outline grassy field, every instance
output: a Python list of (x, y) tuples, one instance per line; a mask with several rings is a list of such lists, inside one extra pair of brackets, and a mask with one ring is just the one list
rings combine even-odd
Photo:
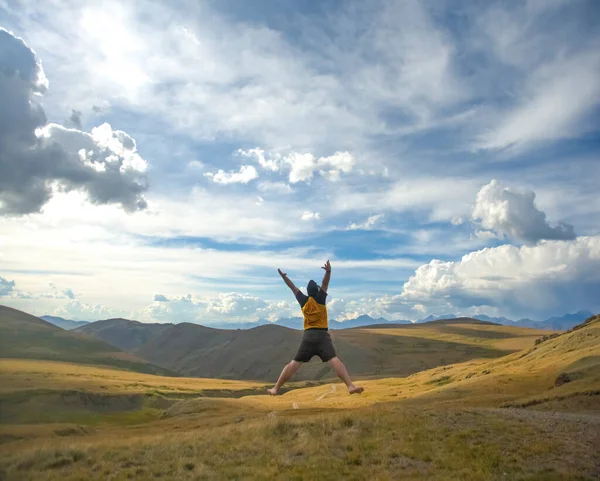
[[(422, 371), (406, 377), (362, 380), (366, 390), (362, 396), (349, 396), (340, 382), (311, 386), (296, 382), (293, 388), (278, 398), (262, 395), (263, 383), (153, 376), (94, 367), (36, 361), (0, 360), (0, 408), (4, 414), (12, 396), (21, 396), (17, 409), (0, 427), (0, 480), (155, 479), (363, 479), (565, 480), (599, 479), (600, 473), (600, 318), (580, 329), (535, 343), (523, 350), (497, 359), (478, 359)], [(453, 334), (488, 344), (504, 341), (497, 335), (475, 335), (471, 326)], [(50, 412), (62, 412), (65, 417), (51, 421), (39, 414), (45, 408)], [(556, 386), (557, 377), (570, 381)], [(390, 330), (389, 336), (406, 336)]]

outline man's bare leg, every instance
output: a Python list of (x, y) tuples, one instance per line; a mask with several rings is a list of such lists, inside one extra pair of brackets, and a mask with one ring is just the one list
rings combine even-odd
[(343, 380), (347, 387), (350, 394), (358, 393), (362, 393), (365, 389), (363, 387), (357, 386), (353, 383), (347, 370), (345, 366), (342, 362), (338, 357), (335, 357), (329, 361), (330, 364), (333, 368), (338, 377)]
[(276, 395), (280, 387), (287, 382), (300, 367), (303, 363), (293, 360), (285, 366), (282, 371), (277, 381), (276, 385), (272, 388), (266, 390), (272, 395)]

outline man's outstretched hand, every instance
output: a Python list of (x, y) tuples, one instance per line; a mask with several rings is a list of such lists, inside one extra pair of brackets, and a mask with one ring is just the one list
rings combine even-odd
[(327, 261), (323, 267), (321, 268), (323, 269), (327, 272), (330, 272), (331, 270), (331, 265), (329, 260), (327, 260)]
[(283, 277), (287, 276), (287, 274), (281, 271), (283, 270), (279, 269), (278, 270), (278, 271), (281, 277)]

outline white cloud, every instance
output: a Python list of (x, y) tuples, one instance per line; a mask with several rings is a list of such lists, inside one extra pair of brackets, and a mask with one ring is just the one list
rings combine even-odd
[(206, 312), (225, 315), (232, 317), (241, 317), (253, 314), (259, 309), (267, 306), (267, 302), (258, 297), (246, 294), (230, 293), (226, 293), (205, 301), (206, 305)]
[(169, 302), (169, 298), (162, 294), (155, 294), (153, 298), (154, 301), (157, 302)]
[(131, 313), (127, 311), (113, 309), (101, 304), (87, 304), (77, 300), (71, 300), (62, 306), (54, 310), (55, 315), (68, 319), (93, 321), (119, 317), (128, 317)]
[(293, 315), (298, 315), (298, 304), (295, 302), (292, 304), (286, 301), (277, 301), (275, 302), (268, 302), (267, 306), (257, 309), (257, 313), (258, 317), (266, 319), (270, 321), (275, 321), (283, 317), (289, 317)]
[(426, 313), (427, 311), (427, 309), (425, 305), (421, 304), (418, 303), (410, 308), (418, 312), (422, 315)]
[(265, 156), (265, 151), (257, 146), (256, 148), (244, 150), (240, 148), (237, 152), (237, 154), (243, 156), (253, 158), (258, 161), (259, 165), (265, 169), (270, 171), (275, 172), (279, 171), (281, 166), (281, 156), (276, 153), (270, 153), (270, 158), (267, 159)]
[[(570, 9), (559, 10), (566, 6), (565, 2), (535, 2), (536, 6), (546, 4), (543, 8), (531, 6), (535, 3), (530, 1), (508, 9), (503, 4), (493, 4), (475, 20), (473, 31), (478, 31), (480, 36), (471, 39), (470, 44), (485, 49), (486, 54), (502, 77), (487, 78), (488, 84), (493, 86), (497, 81), (508, 93), (503, 107), (489, 103), (480, 107), (479, 123), (485, 127), (473, 145), (477, 149), (494, 150), (507, 149), (512, 154), (543, 143), (577, 136), (590, 130), (592, 121), (590, 117), (600, 102), (600, 85), (597, 80), (600, 75), (600, 36), (596, 33), (588, 35), (581, 28), (586, 22), (581, 16), (585, 10), (573, 2)], [(547, 11), (556, 9), (550, 16)], [(486, 82), (485, 76), (479, 81)]]
[(372, 215), (368, 217), (366, 221), (360, 224), (352, 223), (347, 227), (347, 230), (370, 230), (375, 227), (381, 218), (383, 218), (383, 214), (375, 214), (377, 215)]
[(331, 181), (339, 181), (341, 173), (350, 173), (355, 165), (356, 164), (356, 160), (353, 155), (348, 152), (336, 152), (331, 156), (319, 158), (317, 163), (321, 169), (319, 172), (322, 176)]
[(571, 241), (542, 241), (539, 245), (519, 247), (508, 245), (472, 252), (455, 262), (432, 261), (419, 267), (405, 284), (401, 295), (404, 300), (426, 304), (445, 300), (458, 307), (480, 306), (484, 305), (499, 307), (519, 315), (526, 315), (537, 312), (553, 313), (558, 307), (563, 312), (581, 308), (600, 309), (600, 299), (597, 295), (600, 290), (600, 236), (592, 237), (580, 237)]
[[(502, 187), (496, 180), (493, 180), (479, 191), (473, 213), (473, 219), (481, 224), (483, 228), (490, 230), (500, 235), (506, 235), (516, 240), (534, 243), (542, 239), (555, 240), (575, 239), (575, 234), (572, 226), (561, 222), (555, 227), (550, 226), (546, 219), (545, 213), (537, 209), (535, 202), (535, 193), (531, 191), (520, 191), (506, 187)], [(479, 232), (478, 236), (486, 235)]]
[(375, 211), (407, 212), (411, 211), (421, 215), (424, 221), (432, 222), (441, 221), (449, 221), (455, 217), (465, 215), (472, 210), (472, 204), (480, 185), (479, 180), (449, 176), (441, 178), (417, 176), (408, 180), (404, 179), (400, 181), (386, 180), (381, 179), (376, 185), (376, 189), (368, 189), (358, 188), (353, 185), (340, 185), (332, 194), (332, 198), (329, 206), (333, 212), (341, 213), (350, 211), (354, 213), (367, 213)]
[(220, 169), (217, 173), (206, 173), (205, 176), (211, 178), (213, 182), (225, 185), (235, 183), (239, 183), (246, 184), (255, 179), (258, 178), (258, 173), (255, 167), (250, 165), (241, 165), (239, 172), (233, 171), (226, 172)]
[(76, 295), (75, 294), (71, 288), (67, 288), (63, 290), (63, 294), (69, 299), (75, 299)]
[(15, 286), (15, 282), (14, 280), (10, 280), (10, 281), (0, 276), (0, 297), (5, 296), (7, 296), (13, 292)]
[(574, 137), (590, 129), (589, 124), (582, 122), (587, 114), (592, 112), (600, 102), (600, 55), (596, 52), (586, 53), (541, 69), (530, 79), (529, 92), (520, 96), (521, 102), (498, 119), (498, 123), (490, 128), (490, 132), (483, 135), (476, 146), (482, 149), (503, 149), (507, 148), (518, 149), (545, 141)]
[(212, 324), (218, 322), (237, 321), (241, 320), (254, 321), (264, 317), (270, 320), (274, 320), (291, 312), (289, 303), (285, 301), (268, 301), (256, 296), (248, 294), (231, 292), (232, 293), (223, 293), (213, 296), (194, 296), (190, 294), (182, 296), (168, 298), (168, 303), (163, 300), (165, 296), (155, 297), (153, 304), (145, 309), (145, 313), (152, 320), (167, 322), (191, 322)]
[(333, 318), (339, 321), (354, 319), (362, 315), (367, 315), (373, 318), (378, 318), (383, 317), (389, 320), (395, 320), (412, 318), (411, 311), (412, 302), (406, 300), (397, 295), (384, 294), (380, 296), (371, 296), (354, 298), (350, 299), (338, 298), (332, 299), (328, 304), (328, 310)]
[(192, 298), (191, 293), (183, 296), (169, 298), (169, 302), (155, 299), (153, 303), (147, 307), (142, 316), (146, 315), (151, 320), (157, 322), (171, 322), (175, 323), (188, 322), (198, 322), (200, 312), (204, 309), (204, 305), (198, 302)]
[(301, 217), (301, 220), (306, 221), (315, 220), (319, 220), (320, 218), (320, 214), (317, 212), (304, 211)]
[(312, 179), (314, 170), (317, 168), (317, 164), (315, 156), (310, 153), (300, 153), (294, 152), (285, 157), (285, 162), (289, 164), (291, 168), (289, 175), (289, 182), (293, 184), (300, 182), (308, 182)]
[(88, 199), (95, 204), (119, 203), (127, 211), (143, 210), (147, 205), (142, 195), (147, 189), (146, 174), (146, 161), (138, 155), (134, 139), (124, 132), (112, 129), (106, 122), (89, 133), (55, 124), (47, 124), (46, 116), (38, 98), (47, 91), (47, 83), (39, 60), (31, 49), (19, 38), (0, 28), (0, 103), (3, 107), (0, 111), (0, 215), (20, 215), (39, 212), (57, 190), (64, 191), (80, 190), (86, 193)]
[(479, 230), (475, 232), (475, 237), (480, 240), (487, 241), (495, 239), (501, 239), (503, 236), (490, 231), (484, 230)]
[(189, 162), (188, 163), (186, 167), (186, 168), (191, 171), (200, 171), (204, 169), (204, 165), (201, 161), (197, 160), (193, 160)]
[[(143, 14), (127, 4), (108, 1), (101, 7), (71, 3), (64, 5), (27, 2), (25, 12), (16, 7), (14, 13), (31, 41), (46, 53), (64, 79), (70, 82), (64, 90), (65, 104), (76, 106), (85, 113), (101, 99), (159, 117), (175, 128), (202, 139), (236, 135), (259, 141), (270, 148), (290, 145), (294, 149), (315, 149), (319, 147), (362, 142), (365, 134), (384, 133), (389, 129), (380, 117), (381, 109), (396, 108), (406, 113), (405, 125), (425, 124), (442, 108), (461, 96), (462, 86), (454, 80), (452, 42), (435, 23), (424, 7), (417, 3), (377, 5), (370, 15), (363, 15), (350, 7), (342, 7), (336, 16), (323, 19), (332, 35), (325, 35), (319, 28), (306, 32), (304, 40), (320, 44), (320, 49), (304, 50), (276, 29), (241, 20), (233, 22), (207, 4), (197, 2), (178, 9), (169, 4), (148, 5)], [(338, 59), (332, 70), (330, 58)], [(358, 38), (350, 32), (362, 31)], [(80, 62), (67, 62), (75, 57)]]
[(351, 153), (346, 151), (342, 152), (339, 151), (330, 156), (322, 157), (317, 157), (313, 154), (309, 152), (302, 153), (293, 151), (283, 156), (278, 152), (270, 152), (267, 159), (264, 149), (258, 148), (245, 150), (239, 149), (237, 154), (247, 157), (255, 158), (262, 167), (268, 170), (275, 172), (282, 170), (284, 166), (289, 167), (289, 182), (292, 184), (303, 182), (309, 183), (312, 179), (316, 170), (324, 178), (331, 181), (338, 181), (342, 173), (350, 173), (356, 163), (356, 159)]
[(290, 194), (294, 192), (290, 185), (284, 182), (275, 182), (265, 181), (259, 183), (257, 187), (259, 191), (266, 193), (281, 194)]

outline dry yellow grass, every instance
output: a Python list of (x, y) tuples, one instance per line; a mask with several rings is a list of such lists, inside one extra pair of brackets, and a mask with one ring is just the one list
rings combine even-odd
[[(183, 399), (159, 410), (141, 409), (149, 418), (133, 413), (117, 419), (113, 413), (102, 413), (101, 421), (92, 425), (72, 423), (29, 425), (17, 424), (1, 426), (0, 479), (14, 480), (139, 479), (359, 479), (380, 480), (403, 479), (479, 480), (500, 479), (562, 480), (594, 479), (600, 475), (600, 457), (596, 448), (600, 443), (600, 321), (574, 331), (498, 359), (475, 360), (423, 371), (406, 377), (363, 381), (366, 391), (362, 396), (349, 396), (341, 383), (295, 389), (280, 396), (251, 395), (238, 398), (206, 397)], [(233, 391), (262, 388), (262, 384), (204, 379), (170, 378), (61, 363), (0, 360), (0, 379), (3, 393), (22, 392), (35, 385), (50, 389), (79, 389), (100, 392), (105, 388), (112, 393), (147, 394), (158, 390), (176, 395), (213, 390)], [(547, 407), (560, 411), (574, 408), (570, 400), (582, 400), (583, 413), (548, 413), (518, 409), (498, 409), (504, 405)], [(555, 388), (555, 378), (561, 373), (568, 372), (572, 381)], [(498, 335), (484, 342), (502, 342)], [(463, 332), (462, 337), (476, 336), (471, 332)]]
[(200, 393), (205, 390), (243, 390), (261, 388), (265, 383), (226, 380), (159, 376), (109, 368), (55, 361), (16, 359), (0, 359), (0, 392), (9, 392), (25, 389), (81, 389), (94, 392), (116, 392), (120, 393), (145, 392), (156, 390), (167, 393)]
[(594, 443), (597, 439), (584, 423), (572, 422), (568, 427), (491, 412), (472, 410), (437, 410), (408, 408), (397, 403), (334, 414), (327, 413), (295, 418), (265, 417), (214, 428), (189, 422), (166, 426), (162, 432), (106, 431), (97, 435), (13, 443), (0, 454), (0, 469), (6, 480), (38, 480), (42, 481), (156, 479), (191, 480), (203, 479), (310, 480), (314, 479), (393, 480), (397, 479), (482, 481), (500, 479), (576, 480), (589, 479), (598, 474)]
[(456, 323), (445, 326), (438, 326), (430, 327), (426, 325), (405, 326), (398, 328), (374, 329), (365, 328), (360, 330), (381, 335), (398, 336), (445, 341), (471, 345), (489, 347), (504, 351), (513, 351), (525, 349), (533, 345), (537, 338), (557, 332), (558, 331), (549, 331), (498, 325)]

